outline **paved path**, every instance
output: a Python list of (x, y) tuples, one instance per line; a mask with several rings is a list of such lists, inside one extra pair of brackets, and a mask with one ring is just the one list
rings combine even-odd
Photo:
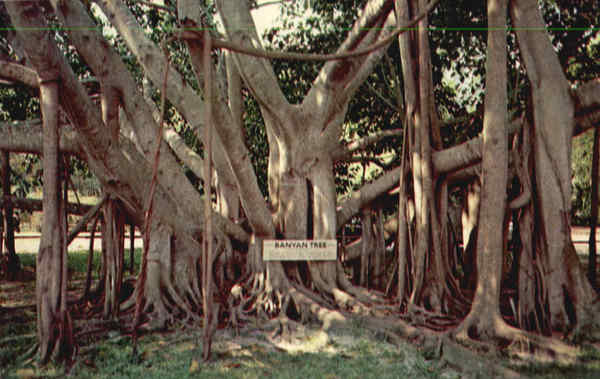
[[(40, 233), (18, 233), (16, 237), (16, 249), (18, 253), (37, 253), (39, 246)], [(587, 255), (588, 249), (589, 228), (585, 227), (572, 227), (572, 237), (578, 254)], [(89, 243), (90, 233), (81, 233), (69, 246), (69, 251), (77, 251), (89, 249)], [(95, 250), (100, 250), (101, 244), (101, 240), (96, 233), (96, 237), (94, 242)], [(142, 239), (140, 236), (136, 236), (135, 243), (135, 248), (142, 248)], [(129, 247), (129, 238), (127, 234), (125, 246), (128, 250)], [(600, 228), (598, 228), (596, 238), (600, 243)]]
[[(572, 227), (572, 231), (571, 233), (574, 244), (578, 254), (584, 255), (588, 255), (588, 241), (590, 232), (590, 228), (584, 227), (574, 226), (576, 227)], [(600, 246), (600, 228), (597, 228), (596, 232), (596, 236), (597, 246)]]
[[(18, 253), (37, 253), (39, 247), (40, 233), (17, 233), (15, 240), (15, 248)], [(88, 250), (90, 241), (90, 233), (80, 233), (78, 237), (73, 240), (68, 249), (69, 252), (75, 251)], [(98, 251), (101, 249), (101, 239), (98, 233), (96, 233), (94, 241), (94, 249)], [(137, 248), (142, 248), (142, 238), (136, 235), (134, 246)], [(125, 244), (126, 249), (129, 249), (129, 237), (126, 233)]]

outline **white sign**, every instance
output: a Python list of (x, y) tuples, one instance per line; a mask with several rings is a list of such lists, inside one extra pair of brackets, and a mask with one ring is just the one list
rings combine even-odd
[(329, 239), (325, 240), (263, 240), (263, 260), (268, 261), (292, 261), (305, 260), (316, 261), (337, 260), (337, 241), (334, 239)]

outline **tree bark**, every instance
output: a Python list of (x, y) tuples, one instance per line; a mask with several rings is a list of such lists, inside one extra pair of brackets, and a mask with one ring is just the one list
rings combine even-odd
[(506, 118), (507, 108), (507, 57), (506, 30), (507, 0), (488, 0), (487, 6), (488, 22), (488, 34), (486, 68), (486, 85), (483, 136), (481, 198), (479, 232), (477, 247), (477, 287), (470, 312), (458, 328), (460, 337), (466, 337), (473, 326), (481, 338), (491, 338), (496, 336), (497, 331), (504, 323), (500, 314), (500, 293), (504, 247), (503, 234), (498, 232), (504, 229), (505, 216), (507, 203), (506, 193), (508, 170), (508, 151)]
[(103, 215), (106, 225), (104, 232), (102, 236), (106, 244), (106, 248), (103, 252), (103, 261), (105, 268), (103, 318), (117, 320), (119, 313), (120, 293), (123, 281), (124, 263), (124, 238), (125, 218), (117, 199), (108, 199), (103, 208)]
[[(540, 260), (543, 264), (544, 270), (543, 274), (547, 289), (549, 313), (552, 329), (570, 331), (576, 335), (584, 328), (599, 324), (596, 316), (598, 306), (595, 302), (596, 295), (579, 262), (570, 235), (571, 167), (571, 137), (575, 128), (575, 106), (570, 94), (570, 89), (557, 56), (543, 27), (544, 23), (537, 2), (530, 0), (519, 0), (511, 2), (511, 17), (517, 29), (517, 38), (521, 54), (531, 85), (535, 182), (536, 214), (535, 222), (539, 227), (540, 232), (537, 237), (541, 253)], [(525, 31), (523, 27), (543, 29), (532, 31)]]
[(589, 242), (588, 265), (588, 277), (593, 287), (597, 287), (597, 262), (596, 239), (596, 232), (598, 216), (599, 186), (598, 187), (600, 152), (600, 132), (597, 128), (594, 132), (593, 154), (591, 172), (591, 212), (590, 229)]
[(66, 223), (63, 206), (61, 199), (58, 142), (58, 112), (59, 82), (57, 73), (46, 72), (40, 75), (40, 87), (42, 110), (44, 126), (43, 173), (44, 186), (43, 191), (43, 218), (42, 235), (37, 259), (36, 282), (36, 293), (38, 320), (37, 324), (39, 344), (39, 353), (40, 361), (44, 364), (54, 355), (59, 359), (69, 360), (73, 351), (72, 330), (70, 318), (66, 307), (67, 301), (66, 285), (67, 279), (66, 261), (65, 228)]
[(478, 178), (468, 185), (463, 196), (465, 196), (462, 213), (462, 232), (463, 252), (462, 257), (463, 279), (462, 287), (473, 290), (476, 286), (477, 270), (476, 261), (478, 233), (479, 227), (479, 215), (481, 199), (481, 187)]
[[(10, 199), (3, 205), (3, 224), (2, 228), (3, 234), (3, 238), (0, 242), (4, 244), (4, 249), (0, 248), (0, 257), (3, 253), (6, 257), (7, 267), (6, 278), (9, 280), (14, 280), (21, 269), (20, 260), (16, 253), (15, 246), (14, 229), (16, 225), (13, 216), (13, 207)], [(8, 151), (0, 151), (0, 160), (2, 167), (2, 187), (4, 196), (10, 196), (11, 192), (10, 173), (10, 156)]]

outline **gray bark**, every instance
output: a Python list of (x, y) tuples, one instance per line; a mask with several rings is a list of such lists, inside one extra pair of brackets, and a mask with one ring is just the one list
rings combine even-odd
[[(542, 253), (540, 259), (544, 264), (544, 278), (547, 285), (548, 305), (550, 310), (551, 326), (555, 329), (579, 328), (596, 323), (594, 313), (594, 292), (582, 269), (575, 252), (570, 236), (571, 160), (571, 140), (575, 127), (575, 105), (571, 97), (569, 86), (546, 32), (542, 30), (530, 31), (518, 30), (517, 37), (521, 53), (532, 88), (533, 124), (533, 138), (537, 203), (536, 223), (540, 226), (539, 242)], [(530, 0), (518, 0), (511, 3), (511, 16), (516, 27), (543, 27), (544, 23), (537, 2)], [(570, 302), (575, 309), (575, 319), (571, 318), (566, 306)]]
[(499, 325), (503, 324), (499, 306), (504, 243), (503, 234), (498, 232), (504, 229), (504, 221), (507, 204), (506, 191), (508, 176), (508, 151), (506, 115), (507, 111), (507, 64), (506, 23), (507, 0), (488, 0), (488, 34), (486, 68), (486, 87), (483, 136), (482, 176), (479, 233), (477, 241), (477, 286), (471, 310), (462, 324), (462, 333), (467, 334), (470, 327), (475, 326), (480, 336), (487, 337), (494, 336)]
[(37, 256), (36, 285), (36, 296), (38, 320), (37, 324), (40, 362), (45, 363), (54, 355), (60, 359), (69, 359), (72, 352), (72, 334), (69, 315), (66, 306), (66, 287), (67, 277), (66, 262), (65, 227), (66, 223), (64, 210), (61, 198), (60, 183), (58, 140), (58, 109), (59, 85), (56, 73), (46, 72), (40, 75), (41, 80), (40, 88), (44, 129), (43, 164), (43, 215), (42, 234), (39, 251)]

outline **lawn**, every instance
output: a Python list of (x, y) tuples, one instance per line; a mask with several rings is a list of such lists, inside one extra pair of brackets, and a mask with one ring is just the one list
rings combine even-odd
[[(212, 360), (207, 363), (201, 361), (201, 326), (192, 327), (175, 324), (167, 331), (142, 335), (134, 352), (131, 337), (119, 331), (124, 329), (120, 323), (94, 319), (76, 319), (75, 326), (78, 350), (74, 363), (68, 372), (71, 378), (183, 378), (188, 377), (211, 378), (427, 378), (489, 377), (485, 367), (489, 357), (484, 358), (473, 367), (457, 366), (437, 357), (430, 349), (416, 347), (408, 342), (396, 341), (393, 345), (384, 335), (371, 331), (357, 321), (323, 332), (316, 324), (300, 325), (284, 338), (274, 335), (261, 324), (247, 324), (236, 336), (230, 328), (221, 328), (214, 339)], [(32, 274), (27, 281), (15, 282), (0, 282), (0, 378), (62, 377), (66, 374), (65, 367), (52, 365), (37, 367), (35, 356), (35, 283)], [(526, 376), (556, 378), (568, 376), (580, 378), (600, 378), (600, 354), (594, 346), (582, 349), (578, 362), (562, 363), (549, 361), (517, 365), (507, 356), (496, 357), (504, 366)], [(76, 299), (81, 293), (87, 265), (87, 251), (69, 253), (69, 299)], [(20, 254), (21, 261), (28, 272), (33, 273), (35, 266), (35, 254)], [(101, 254), (95, 253), (93, 263), (94, 279), (97, 279)], [(141, 252), (136, 250), (136, 267), (139, 267)], [(103, 326), (89, 328), (90, 324)]]

